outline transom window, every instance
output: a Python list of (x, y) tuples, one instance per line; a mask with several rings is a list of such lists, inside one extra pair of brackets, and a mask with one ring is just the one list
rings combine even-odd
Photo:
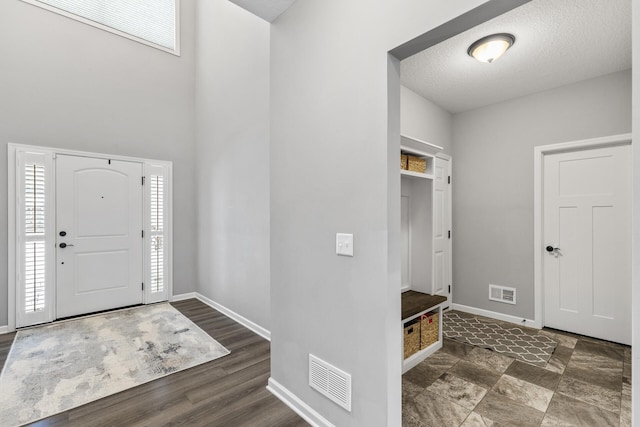
[(175, 54), (179, 55), (179, 0), (22, 0), (28, 3), (32, 4), (99, 28)]

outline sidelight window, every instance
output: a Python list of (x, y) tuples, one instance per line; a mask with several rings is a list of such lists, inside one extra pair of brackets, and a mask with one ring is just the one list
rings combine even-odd
[(23, 326), (51, 321), (52, 312), (51, 301), (52, 284), (54, 280), (53, 227), (53, 216), (50, 190), (52, 171), (52, 160), (50, 155), (19, 150), (16, 154), (16, 198), (19, 204), (16, 211), (17, 269), (17, 291), (20, 303), (16, 308), (18, 312), (17, 318), (18, 326)]
[(146, 302), (152, 302), (166, 300), (168, 296), (167, 288), (170, 281), (170, 248), (166, 245), (170, 238), (169, 201), (170, 169), (167, 164), (155, 163), (148, 163), (145, 167), (147, 193), (146, 197), (148, 201), (147, 222), (148, 237), (147, 244), (149, 249), (148, 253), (146, 281), (150, 284), (146, 293)]

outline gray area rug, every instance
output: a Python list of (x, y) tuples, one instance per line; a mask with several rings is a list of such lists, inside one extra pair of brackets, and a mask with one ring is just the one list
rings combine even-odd
[(19, 331), (16, 336), (0, 378), (0, 426), (11, 426), (29, 423), (156, 379), (227, 355), (229, 351), (169, 304), (165, 303), (123, 310), (75, 320)]
[(510, 357), (524, 361), (537, 366), (545, 367), (558, 343), (552, 339), (538, 334), (527, 334), (521, 329), (504, 327), (495, 323), (483, 322), (474, 317), (462, 317), (453, 312), (446, 312), (443, 318), (443, 335), (447, 338), (492, 350)]

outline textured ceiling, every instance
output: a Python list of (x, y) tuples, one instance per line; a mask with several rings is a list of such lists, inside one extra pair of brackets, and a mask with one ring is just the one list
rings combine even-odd
[[(534, 0), (526, 4), (404, 60), (401, 64), (401, 80), (403, 85), (451, 112), (456, 113), (622, 70), (631, 68), (631, 0)], [(516, 42), (505, 55), (492, 64), (481, 63), (467, 55), (467, 48), (476, 40), (486, 35), (503, 32), (510, 33), (516, 37)]]
[(229, 0), (232, 2), (267, 21), (272, 22), (294, 3), (296, 0)]

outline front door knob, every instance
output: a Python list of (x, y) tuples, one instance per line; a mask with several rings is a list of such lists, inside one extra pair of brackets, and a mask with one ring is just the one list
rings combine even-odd
[(61, 248), (65, 248), (69, 246), (75, 246), (72, 244), (60, 243), (59, 246)]

